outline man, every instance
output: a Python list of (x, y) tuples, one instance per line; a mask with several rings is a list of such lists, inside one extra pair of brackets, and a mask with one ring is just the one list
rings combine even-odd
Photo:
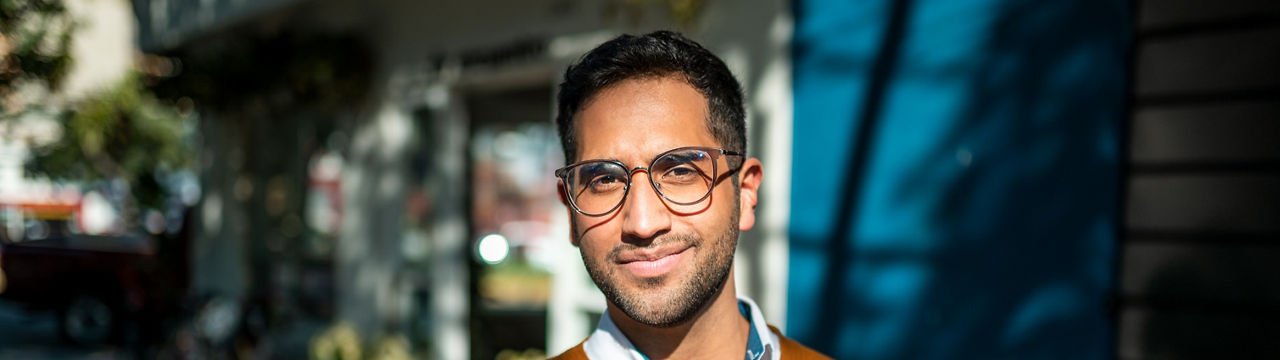
[(735, 296), (733, 258), (739, 231), (751, 230), (762, 177), (761, 161), (746, 156), (745, 116), (740, 85), (721, 60), (698, 44), (676, 33), (661, 31), (639, 36), (623, 35), (595, 48), (567, 70), (559, 92), (557, 126), (568, 164), (555, 172), (560, 179), (560, 197), (569, 209), (573, 244), (579, 248), (589, 274), (608, 299), (607, 313), (585, 341), (556, 359), (782, 359), (827, 358), (786, 338), (766, 324), (757, 306), (748, 298)]

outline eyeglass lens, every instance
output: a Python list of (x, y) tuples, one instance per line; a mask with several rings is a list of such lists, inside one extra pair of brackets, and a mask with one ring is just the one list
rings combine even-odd
[[(666, 153), (655, 159), (648, 170), (652, 185), (664, 198), (678, 205), (688, 205), (700, 201), (710, 192), (715, 176), (715, 158), (707, 151), (696, 149), (683, 149)], [(606, 213), (615, 209), (624, 199), (631, 184), (630, 171), (618, 163), (603, 161), (582, 163), (569, 171), (564, 178), (574, 204), (584, 213), (595, 215)]]

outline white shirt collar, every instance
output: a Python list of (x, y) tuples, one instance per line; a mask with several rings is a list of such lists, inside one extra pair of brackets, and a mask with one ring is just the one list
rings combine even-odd
[[(617, 359), (648, 360), (626, 337), (611, 319), (607, 312), (602, 315), (597, 327), (583, 345), (583, 349), (588, 358), (599, 360), (606, 359), (610, 360)], [(759, 359), (780, 360), (780, 340), (777, 334), (770, 331), (759, 307), (749, 298), (739, 295), (737, 300), (747, 305), (750, 311), (751, 323), (764, 346), (764, 354)]]

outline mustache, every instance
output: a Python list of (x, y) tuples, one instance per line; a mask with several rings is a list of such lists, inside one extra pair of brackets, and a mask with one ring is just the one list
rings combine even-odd
[[(673, 234), (669, 233), (660, 236), (648, 241), (642, 240), (630, 239), (623, 241), (612, 249), (608, 255), (608, 260), (613, 261), (618, 260), (622, 253), (647, 249), (667, 247), (687, 247), (700, 244), (701, 240), (697, 235), (685, 233), (679, 234)], [(644, 246), (635, 245), (639, 243)]]

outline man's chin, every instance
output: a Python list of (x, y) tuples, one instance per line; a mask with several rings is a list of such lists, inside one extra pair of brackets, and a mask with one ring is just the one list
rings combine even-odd
[(692, 284), (683, 280), (673, 274), (668, 274), (661, 277), (632, 279), (633, 285), (624, 290), (622, 298), (615, 300), (626, 304), (613, 303), (617, 307), (630, 318), (639, 323), (651, 327), (666, 328), (678, 326), (687, 322), (696, 317), (698, 313), (710, 303), (713, 296), (701, 299), (689, 296), (699, 291), (689, 288), (680, 288)]
[(671, 303), (653, 298), (643, 298), (640, 304), (632, 304), (629, 306), (616, 306), (629, 318), (638, 323), (649, 327), (662, 328), (666, 328), (675, 327), (687, 323), (695, 317), (696, 311), (690, 311), (691, 309), (673, 307)]
[(679, 291), (677, 282), (669, 275), (665, 275), (660, 277), (646, 278), (630, 278), (626, 280), (627, 286), (623, 289), (621, 289), (627, 298), (634, 299), (632, 303), (647, 303), (651, 302), (659, 304), (670, 301), (678, 297)]

